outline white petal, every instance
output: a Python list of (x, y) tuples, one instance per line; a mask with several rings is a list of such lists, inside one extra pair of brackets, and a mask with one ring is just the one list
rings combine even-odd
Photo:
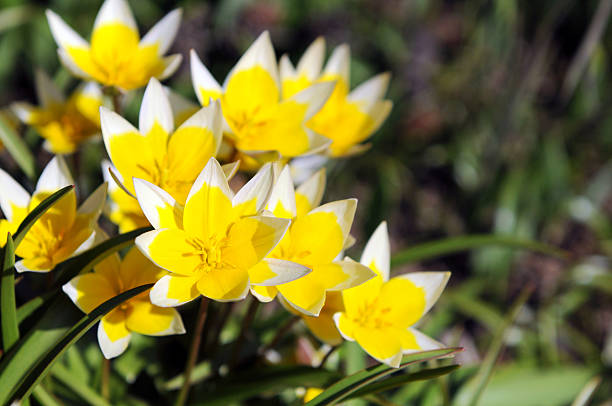
[(213, 154), (216, 155), (220, 147), (223, 134), (223, 116), (221, 110), (220, 102), (216, 100), (207, 106), (203, 107), (184, 122), (180, 128), (195, 127), (208, 129), (213, 133), (215, 149)]
[(274, 297), (270, 297), (259, 294), (255, 289), (251, 288), (250, 287), (251, 294), (257, 298), (260, 302), (264, 303), (268, 303), (274, 300)]
[(99, 321), (98, 326), (97, 335), (100, 348), (105, 358), (108, 359), (114, 358), (122, 354), (127, 348), (130, 340), (131, 334), (126, 335), (126, 336), (115, 341), (111, 341), (108, 336), (103, 327), (103, 323)]
[(79, 309), (84, 312), (84, 310), (79, 306), (78, 301), (79, 296), (77, 286), (81, 276), (76, 276), (67, 283), (62, 286), (62, 289), (64, 292)]
[(297, 157), (291, 160), (290, 164), (292, 177), (295, 183), (300, 184), (304, 182), (327, 163), (329, 159), (326, 155), (312, 154), (310, 155)]
[(54, 192), (68, 185), (74, 185), (74, 181), (71, 175), (64, 159), (61, 155), (56, 155), (47, 165), (40, 176), (36, 186), (36, 193), (45, 191), (46, 192)]
[[(99, 243), (101, 239), (98, 234), (94, 229), (89, 236), (70, 256), (73, 257), (82, 253), (91, 248), (95, 245)], [(100, 231), (103, 231), (96, 225), (98, 224), (93, 224), (93, 226)], [(103, 236), (104, 239), (108, 239), (108, 236)]]
[(325, 191), (326, 183), (326, 172), (325, 168), (321, 168), (313, 175), (305, 181), (297, 188), (296, 192), (301, 195), (305, 196), (312, 208), (319, 206)]
[(164, 69), (161, 74), (156, 77), (160, 80), (164, 80), (173, 74), (179, 67), (182, 61), (182, 54), (173, 54), (163, 58), (164, 65)]
[(137, 26), (130, 8), (126, 0), (106, 0), (102, 5), (96, 17), (94, 24), (94, 31), (101, 26), (107, 24), (118, 23), (126, 26), (137, 32)]
[(85, 96), (93, 98), (99, 101), (102, 103), (103, 94), (101, 89), (99, 85), (95, 82), (89, 81), (90, 82), (85, 82), (80, 85), (79, 86), (76, 91), (77, 92)]
[(326, 137), (315, 132), (308, 128), (306, 128), (307, 135), (309, 140), (309, 149), (303, 153), (302, 153), (301, 157), (315, 154), (319, 154), (325, 152), (332, 142), (332, 140)]
[(175, 123), (181, 116), (184, 116), (188, 112), (197, 111), (199, 105), (184, 97), (178, 93), (173, 91), (170, 87), (163, 86), (168, 98), (175, 119)]
[(347, 257), (343, 260), (337, 261), (333, 261), (333, 264), (341, 266), (344, 274), (348, 276), (347, 279), (330, 289), (328, 290), (339, 291), (354, 287), (366, 282), (377, 275), (367, 267)]
[(431, 338), (417, 330), (413, 328), (408, 328), (408, 331), (414, 335), (417, 343), (420, 349), (415, 349), (403, 350), (403, 354), (407, 354), (411, 353), (438, 349), (447, 347), (445, 345)]
[(58, 48), (57, 52), (60, 60), (63, 66), (67, 69), (74, 75), (81, 78), (87, 79), (91, 78), (89, 74), (80, 68), (72, 58), (66, 51), (66, 50), (62, 48)]
[(270, 258), (265, 258), (263, 261), (267, 264), (271, 271), (276, 274), (276, 276), (261, 282), (257, 283), (251, 281), (251, 285), (262, 286), (275, 286), (293, 281), (306, 275), (312, 271), (310, 268), (294, 262), (285, 260)]
[(33, 116), (32, 114), (36, 107), (29, 103), (25, 102), (15, 102), (11, 104), (11, 110), (20, 121), (26, 124), (30, 124), (32, 120)]
[(262, 68), (268, 72), (276, 83), (278, 89), (280, 89), (278, 68), (274, 49), (270, 39), (269, 31), (264, 31), (253, 43), (247, 50), (239, 60), (226, 79), (226, 83), (233, 74), (245, 70), (258, 66)]
[(307, 104), (307, 109), (305, 115), (305, 122), (313, 116), (321, 109), (333, 92), (336, 82), (334, 81), (325, 81), (323, 82), (319, 82), (314, 84), (292, 96), (289, 100), (302, 104)]
[(6, 219), (11, 221), (13, 217), (12, 207), (13, 205), (20, 208), (27, 208), (30, 201), (30, 196), (28, 192), (6, 172), (0, 168), (0, 207)]
[(163, 55), (170, 47), (176, 36), (180, 25), (182, 14), (182, 9), (177, 8), (166, 15), (149, 30), (141, 40), (140, 45), (143, 46), (158, 44), (158, 55)]
[(286, 54), (281, 56), (279, 63), (279, 71), (281, 83), (282, 81), (294, 79), (296, 78), (296, 71), (289, 58)]
[(228, 181), (231, 180), (238, 170), (240, 165), (240, 160), (227, 164), (222, 165), (222, 169)]
[(159, 213), (159, 209), (174, 208), (177, 204), (174, 198), (164, 190), (153, 184), (145, 180), (134, 178), (133, 182), (137, 198), (140, 206), (144, 214), (154, 228), (159, 229), (161, 228)]
[(119, 177), (118, 181), (122, 181), (121, 175), (117, 173), (116, 169), (113, 167), (112, 163), (108, 160), (104, 159), (101, 163), (101, 167), (103, 179), (108, 185), (108, 192), (111, 193), (116, 190), (120, 188), (117, 181), (115, 179), (111, 174), (110, 171), (113, 170), (116, 172)]
[(155, 78), (151, 78), (144, 93), (139, 115), (139, 129), (141, 134), (145, 135), (149, 134), (155, 123), (161, 126), (167, 134), (171, 134), (174, 129), (174, 120), (172, 110), (167, 95), (159, 81)]
[(76, 47), (77, 48), (89, 48), (89, 44), (78, 34), (61, 19), (57, 14), (50, 10), (46, 10), (46, 14), (51, 32), (57, 44), (62, 48)]
[(38, 101), (42, 107), (47, 107), (53, 104), (62, 104), (66, 101), (64, 96), (49, 76), (41, 69), (36, 69), (35, 74), (35, 84)]
[(376, 75), (358, 86), (349, 94), (347, 98), (349, 101), (360, 102), (364, 103), (369, 106), (373, 104), (374, 102), (382, 99), (386, 93), (389, 83), (390, 77), (390, 73), (387, 72)]
[(316, 80), (320, 75), (325, 53), (325, 39), (322, 37), (318, 37), (306, 50), (297, 65), (297, 73), (306, 75), (307, 78), (312, 81)]
[(39, 273), (46, 273), (50, 271), (50, 269), (35, 269), (37, 270), (27, 268), (24, 264), (23, 262), (25, 261), (21, 260), (15, 263), (15, 268), (18, 273), (30, 272)]
[(229, 186), (223, 170), (218, 162), (215, 158), (210, 158), (207, 164), (197, 178), (191, 188), (186, 200), (185, 207), (188, 204), (191, 197), (206, 185), (206, 187), (218, 187), (229, 199), (233, 199), (234, 195)]
[(232, 200), (232, 205), (235, 207), (241, 204), (255, 200), (255, 212), (251, 213), (245, 213), (242, 215), (255, 215), (263, 209), (268, 201), (273, 183), (273, 176), (271, 164), (267, 163), (255, 175), (255, 176), (241, 188)]
[(106, 149), (109, 156), (112, 161), (112, 156), (110, 152), (110, 141), (113, 137), (128, 133), (140, 134), (138, 130), (130, 123), (118, 114), (101, 105), (100, 110), (100, 117), (101, 129)]
[(350, 66), (350, 47), (346, 44), (342, 44), (334, 49), (325, 67), (324, 73), (332, 75), (339, 75), (349, 86)]
[(360, 262), (364, 265), (369, 267), (373, 263), (381, 273), (384, 281), (389, 281), (390, 263), (390, 246), (386, 221), (382, 221), (368, 241), (364, 249)]
[(325, 212), (334, 214), (339, 225), (342, 231), (342, 233), (345, 239), (349, 232), (353, 221), (357, 205), (357, 199), (352, 198), (352, 199), (341, 200), (328, 203), (314, 209), (309, 213)]
[(274, 213), (277, 208), (280, 205), (291, 214), (291, 219), (297, 215), (295, 194), (289, 166), (285, 166), (278, 177), (270, 195), (270, 197), (266, 209)]
[(438, 299), (445, 287), (450, 277), (450, 272), (413, 272), (398, 276), (396, 277), (409, 280), (417, 286), (423, 288), (426, 302), (423, 314), (427, 313)]
[[(169, 284), (171, 277), (170, 275), (166, 275), (159, 279), (151, 289), (149, 295), (150, 300), (154, 305), (162, 307), (175, 307), (186, 303), (192, 300), (181, 302), (180, 300), (172, 298), (168, 298), (168, 294)], [(195, 299), (200, 296), (196, 296), (191, 300)]]
[(201, 105), (208, 104), (208, 100), (202, 100), (202, 95), (200, 89), (222, 93), (222, 88), (198, 57), (196, 52), (192, 49), (190, 52), (190, 65), (193, 88)]
[(78, 214), (95, 214), (95, 220), (99, 216), (106, 200), (108, 184), (104, 182), (82, 203), (78, 209)]

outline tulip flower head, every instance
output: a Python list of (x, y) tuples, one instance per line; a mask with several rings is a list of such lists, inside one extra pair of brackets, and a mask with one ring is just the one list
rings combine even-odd
[(314, 131), (332, 140), (328, 153), (334, 157), (356, 154), (368, 146), (358, 144), (371, 136), (381, 125), (390, 113), (392, 102), (383, 98), (387, 90), (390, 74), (384, 73), (374, 76), (350, 92), (350, 50), (347, 44), (336, 47), (323, 70), (322, 68), (325, 51), (325, 42), (323, 38), (317, 38), (305, 52), (295, 68), (285, 54), (280, 60), (280, 73), (283, 97), (288, 98), (308, 87), (323, 81), (336, 81), (333, 92), (321, 110), (308, 121), (307, 126)]
[(35, 80), (37, 95), (40, 106), (36, 106), (23, 102), (17, 102), (12, 105), (13, 110), (22, 122), (35, 128), (38, 133), (45, 139), (44, 148), (55, 154), (66, 154), (74, 152), (82, 142), (100, 133), (99, 109), (102, 103), (102, 92), (97, 84), (90, 82), (81, 85), (67, 99), (43, 70), (37, 70)]
[[(222, 117), (218, 101), (200, 109), (175, 130), (174, 125), (174, 117), (167, 93), (156, 79), (151, 80), (145, 91), (139, 117), (139, 129), (134, 128), (126, 119), (104, 107), (99, 110), (104, 142), (109, 156), (116, 170), (115, 175), (121, 183), (121, 187), (131, 194), (135, 194), (132, 178), (143, 179), (160, 187), (170, 194), (179, 204), (184, 205), (191, 186), (209, 159), (215, 155), (221, 143), (222, 131)], [(123, 232), (147, 221), (142, 213), (135, 212), (135, 200), (129, 201), (125, 195), (115, 200), (119, 213), (114, 217)]]
[[(130, 289), (147, 284), (154, 283), (167, 273), (153, 264), (134, 246), (121, 261), (118, 254), (111, 255), (95, 267), (94, 271), (77, 276), (62, 287), (64, 291), (81, 311), (88, 313), (106, 301)], [(155, 306), (149, 300), (149, 292), (146, 291), (130, 299), (104, 316), (99, 323), (97, 333), (99, 345), (105, 358), (109, 359), (120, 355), (126, 350), (132, 333), (136, 333), (153, 336), (161, 336), (186, 333), (183, 324), (180, 314), (174, 309)]]
[[(106, 184), (101, 184), (77, 210), (76, 192), (72, 190), (61, 198), (37, 220), (25, 236), (16, 250), (16, 255), (23, 258), (15, 264), (17, 272), (48, 272), (56, 265), (92, 245), (95, 236), (94, 229), (106, 197)], [(3, 231), (2, 241), (6, 240), (6, 231), (14, 233), (25, 216), (43, 200), (59, 189), (74, 184), (74, 182), (62, 157), (57, 156), (51, 160), (42, 173), (32, 196), (5, 172), (0, 169), (0, 206), (6, 218), (1, 227)]]
[(226, 176), (218, 162), (212, 157), (192, 186), (183, 209), (169, 194), (153, 184), (139, 179), (135, 179), (136, 195), (143, 211), (155, 229), (136, 238), (136, 244), (149, 259), (172, 274), (160, 278), (150, 293), (152, 303), (161, 306), (178, 306), (202, 295), (218, 301), (234, 301), (243, 299), (247, 295), (251, 285), (274, 285), (291, 281), (306, 274), (309, 269), (281, 261), (259, 272), (250, 269), (265, 257), (279, 242), (288, 228), (290, 220), (259, 215), (266, 204), (272, 182), (271, 165), (265, 165), (236, 195), (230, 190)]
[(321, 108), (333, 90), (334, 82), (323, 82), (315, 84), (287, 98), (282, 97), (278, 70), (275, 54), (268, 32), (263, 32), (244, 54), (226, 78), (222, 88), (192, 50), (191, 55), (191, 68), (194, 90), (201, 104), (207, 105), (211, 99), (220, 101), (226, 124), (226, 134), (239, 152), (247, 154), (258, 154), (264, 151), (276, 151), (284, 157), (294, 157), (322, 150), (329, 144), (329, 140), (307, 129), (304, 124)]
[(266, 259), (257, 265), (258, 272), (263, 272), (273, 262), (279, 260), (289, 261), (306, 267), (313, 270), (308, 275), (283, 285), (253, 288), (253, 294), (262, 301), (270, 301), (279, 293), (282, 303), (297, 311), (310, 316), (319, 316), (325, 302), (328, 291), (339, 291), (361, 284), (376, 275), (365, 266), (349, 259), (337, 260), (345, 245), (354, 216), (357, 203), (356, 199), (350, 199), (328, 203), (317, 207), (321, 197), (323, 185), (320, 179), (321, 174), (316, 174), (317, 178), (309, 183), (296, 194), (287, 165), (280, 174), (271, 194), (267, 209), (277, 217), (292, 219), (291, 225), (286, 235)]
[(378, 276), (358, 287), (345, 290), (342, 294), (345, 310), (334, 315), (337, 328), (345, 339), (356, 342), (371, 356), (379, 361), (398, 368), (403, 354), (419, 351), (441, 348), (443, 345), (428, 337), (413, 327), (438, 299), (450, 276), (450, 272), (417, 272), (389, 278), (390, 252), (386, 223), (382, 222), (368, 242), (361, 259), (361, 264), (367, 264)]
[(181, 10), (177, 9), (169, 13), (161, 20), (141, 39), (133, 15), (126, 0), (106, 0), (100, 9), (95, 20), (90, 44), (86, 41), (51, 10), (47, 10), (47, 17), (52, 34), (59, 47), (58, 52), (59, 57), (64, 66), (77, 77), (96, 81), (106, 86), (112, 86), (126, 91), (142, 87), (153, 77), (163, 79), (171, 75), (181, 63), (181, 54), (164, 56), (170, 47), (177, 33), (181, 18)]

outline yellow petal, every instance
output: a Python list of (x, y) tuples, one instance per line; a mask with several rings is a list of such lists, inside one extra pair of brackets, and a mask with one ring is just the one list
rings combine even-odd
[(248, 272), (243, 269), (229, 267), (225, 268), (217, 268), (211, 269), (203, 273), (197, 283), (197, 289), (203, 295), (217, 301), (234, 301), (243, 299), (248, 292), (249, 282)]
[(122, 310), (116, 309), (103, 317), (98, 326), (98, 342), (105, 358), (109, 359), (117, 356), (124, 352), (128, 345), (130, 338), (130, 334), (125, 325), (125, 314)]
[(402, 346), (401, 333), (396, 329), (388, 328), (372, 329), (374, 328), (357, 327), (355, 330), (355, 338), (358, 343), (368, 354), (379, 361), (387, 364), (393, 367), (398, 367), (402, 356)]
[(424, 313), (426, 303), (424, 290), (408, 280), (399, 278), (393, 278), (381, 286), (380, 295), (380, 308), (387, 309), (384, 320), (396, 327), (404, 329), (412, 325), (418, 321)]
[(115, 296), (119, 293), (107, 278), (103, 275), (95, 273), (87, 273), (76, 277), (62, 287), (63, 290), (77, 306), (85, 313), (89, 313), (101, 304)]
[(303, 277), (291, 282), (277, 286), (279, 292), (288, 304), (300, 312), (305, 314), (314, 316), (318, 315), (323, 307), (326, 298), (325, 287), (313, 272)]
[[(126, 290), (147, 284), (156, 282), (168, 273), (158, 267), (142, 254), (137, 247), (132, 247), (125, 256), (119, 267), (119, 274), (123, 284), (123, 290)], [(144, 292), (140, 295), (148, 295), (148, 292)]]
[(184, 231), (176, 229), (166, 229), (147, 232), (137, 237), (135, 242), (139, 249), (158, 266), (176, 274), (189, 276), (194, 274), (200, 267), (202, 261), (199, 255), (196, 255), (196, 249), (186, 233)]
[(200, 296), (197, 286), (200, 275), (192, 276), (170, 275), (166, 275), (159, 280), (150, 291), (150, 300), (154, 305), (164, 307), (174, 307), (188, 302)]
[(127, 312), (127, 319), (126, 326), (131, 331), (146, 335), (161, 336), (176, 334), (183, 334), (185, 331), (180, 314), (173, 308), (166, 308), (155, 306), (148, 301), (140, 300), (132, 300), (129, 304), (129, 308)]

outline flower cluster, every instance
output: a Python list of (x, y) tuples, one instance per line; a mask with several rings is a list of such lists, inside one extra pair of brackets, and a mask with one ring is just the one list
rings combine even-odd
[[(17, 271), (48, 272), (61, 262), (107, 238), (97, 225), (109, 188), (109, 218), (124, 232), (151, 225), (153, 230), (140, 234), (123, 258), (114, 253), (89, 271), (73, 278), (62, 290), (85, 313), (123, 292), (150, 283), (155, 286), (106, 314), (98, 326), (98, 341), (105, 358), (117, 357), (127, 348), (131, 333), (159, 336), (186, 332), (176, 307), (201, 297), (221, 302), (240, 301), (250, 294), (262, 302), (277, 301), (304, 321), (316, 337), (335, 346), (344, 339), (358, 342), (371, 357), (395, 367), (406, 352), (436, 348), (442, 346), (413, 328), (414, 324), (433, 306), (448, 280), (449, 273), (411, 273), (390, 278), (387, 225), (381, 224), (367, 244), (359, 263), (344, 254), (356, 241), (350, 234), (357, 207), (356, 198), (322, 203), (326, 181), (326, 170), (315, 167), (300, 173), (300, 160), (317, 155), (319, 167), (331, 159), (363, 152), (369, 147), (362, 143), (380, 127), (391, 110), (391, 101), (384, 99), (390, 75), (383, 72), (350, 91), (350, 53), (347, 44), (335, 48), (324, 67), (325, 42), (320, 37), (306, 51), (295, 68), (285, 55), (278, 62), (269, 34), (264, 31), (246, 51), (220, 85), (194, 52), (190, 51), (191, 77), (199, 106), (182, 99), (158, 82), (174, 73), (181, 61), (181, 55), (165, 56), (177, 32), (182, 11), (172, 11), (141, 38), (126, 0), (105, 0), (94, 23), (91, 39), (88, 43), (51, 10), (46, 13), (62, 64), (77, 77), (88, 80), (66, 98), (43, 71), (36, 72), (39, 107), (22, 102), (13, 104), (15, 115), (45, 138), (45, 148), (56, 154), (74, 153), (85, 140), (102, 137), (110, 161), (102, 163), (104, 182), (78, 209), (76, 191), (70, 191), (36, 222), (17, 249)], [(39, 202), (63, 186), (75, 184), (63, 158), (57, 154), (42, 172), (32, 196), (5, 172), (0, 170), (0, 205), (7, 220), (0, 220), (0, 238), (4, 240)], [(118, 110), (120, 103), (109, 102), (146, 85), (136, 128)], [(232, 188), (229, 182), (239, 169), (243, 186)]]

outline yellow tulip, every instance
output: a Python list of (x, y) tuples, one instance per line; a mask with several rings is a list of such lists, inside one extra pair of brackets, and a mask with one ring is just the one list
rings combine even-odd
[[(118, 254), (111, 255), (95, 267), (94, 271), (77, 276), (63, 286), (63, 290), (77, 306), (85, 313), (89, 313), (101, 304), (119, 294), (136, 287), (155, 282), (167, 273), (150, 262), (137, 248), (133, 247), (121, 261)], [(104, 316), (99, 323), (97, 333), (99, 345), (105, 358), (110, 359), (123, 353), (129, 344), (131, 333), (136, 333), (154, 336), (161, 336), (186, 333), (183, 324), (180, 314), (174, 309), (164, 308), (155, 306), (149, 301), (148, 290), (126, 301)]]
[(102, 92), (98, 85), (92, 82), (85, 83), (76, 89), (67, 100), (62, 93), (44, 71), (37, 69), (35, 79), (39, 107), (23, 102), (14, 103), (12, 107), (15, 114), (22, 122), (35, 128), (38, 133), (45, 139), (44, 148), (55, 154), (68, 154), (74, 152), (82, 142), (100, 133), (99, 109), (102, 103)]
[(356, 199), (337, 201), (318, 206), (322, 193), (321, 173), (316, 174), (314, 180), (307, 183), (304, 188), (299, 188), (297, 195), (294, 189), (289, 167), (285, 167), (280, 174), (269, 199), (267, 209), (277, 217), (293, 219), (286, 235), (265, 260), (256, 265), (257, 271), (263, 273), (273, 264), (280, 260), (292, 262), (312, 269), (311, 273), (292, 282), (276, 286), (253, 287), (253, 294), (262, 301), (270, 301), (278, 294), (282, 303), (299, 312), (311, 316), (319, 316), (326, 301), (328, 291), (340, 291), (361, 284), (376, 275), (365, 266), (347, 258), (340, 260), (336, 259), (345, 247), (357, 205)]
[[(89, 198), (77, 209), (75, 190), (67, 193), (39, 218), (28, 232), (16, 250), (16, 255), (23, 258), (15, 264), (17, 272), (49, 272), (55, 265), (92, 246), (95, 236), (94, 229), (106, 196), (106, 183), (95, 190)], [(6, 232), (14, 233), (25, 216), (43, 200), (59, 189), (74, 184), (74, 182), (62, 157), (58, 155), (50, 161), (39, 178), (34, 194), (31, 196), (15, 181), (7, 173), (0, 169), (0, 206), (7, 220), (0, 220), (2, 232), (2, 243), (6, 242)]]
[(443, 345), (423, 334), (413, 327), (438, 299), (450, 276), (450, 272), (417, 272), (389, 278), (390, 252), (386, 223), (383, 222), (374, 233), (367, 244), (360, 263), (367, 264), (378, 276), (361, 285), (341, 292), (345, 310), (334, 315), (336, 326), (345, 339), (356, 342), (372, 357), (393, 367), (398, 367), (403, 354), (419, 351), (441, 348)]
[(285, 54), (280, 61), (280, 74), (282, 86), (282, 98), (288, 98), (314, 84), (326, 81), (336, 81), (333, 92), (321, 110), (310, 119), (307, 124), (310, 129), (332, 140), (328, 153), (333, 157), (345, 156), (361, 152), (369, 146), (359, 144), (369, 138), (381, 125), (390, 113), (392, 102), (384, 99), (390, 76), (387, 72), (375, 76), (350, 91), (350, 51), (348, 45), (342, 44), (333, 51), (324, 69), (322, 69), (325, 51), (325, 42), (323, 38), (317, 38), (305, 52), (295, 68)]
[(164, 56), (174, 40), (181, 20), (181, 10), (177, 9), (169, 13), (156, 24), (144, 37), (140, 38), (136, 23), (126, 0), (106, 0), (100, 9), (95, 20), (90, 44), (71, 28), (54, 12), (47, 10), (47, 17), (52, 34), (59, 47), (58, 52), (59, 57), (64, 66), (77, 77), (96, 81), (106, 86), (113, 86), (126, 91), (142, 87), (153, 77), (163, 79), (175, 72), (181, 61), (181, 54)]
[(226, 78), (223, 87), (216, 81), (199, 59), (194, 51), (191, 52), (191, 65), (192, 79), (195, 92), (202, 105), (207, 105), (211, 99), (220, 101), (225, 121), (225, 133), (238, 151), (247, 155), (256, 156), (266, 151), (276, 151), (284, 157), (294, 157), (323, 150), (329, 145), (329, 140), (310, 130), (304, 125), (323, 105), (333, 90), (334, 82), (323, 82), (315, 84), (289, 97), (282, 97), (278, 69), (275, 54), (268, 32), (263, 32), (244, 54)]
[(222, 168), (212, 157), (191, 188), (184, 207), (178, 203), (169, 193), (144, 180), (135, 179), (136, 195), (143, 211), (155, 229), (136, 238), (136, 244), (145, 255), (155, 263), (171, 273), (157, 281), (150, 294), (151, 302), (159, 306), (178, 306), (202, 295), (218, 301), (234, 301), (243, 299), (247, 295), (251, 285), (274, 285), (291, 281), (306, 274), (310, 269), (281, 261), (261, 272), (250, 269), (265, 257), (279, 242), (289, 226), (290, 220), (260, 215), (266, 203), (272, 183), (272, 171), (270, 165), (265, 165), (236, 195), (231, 191)]

